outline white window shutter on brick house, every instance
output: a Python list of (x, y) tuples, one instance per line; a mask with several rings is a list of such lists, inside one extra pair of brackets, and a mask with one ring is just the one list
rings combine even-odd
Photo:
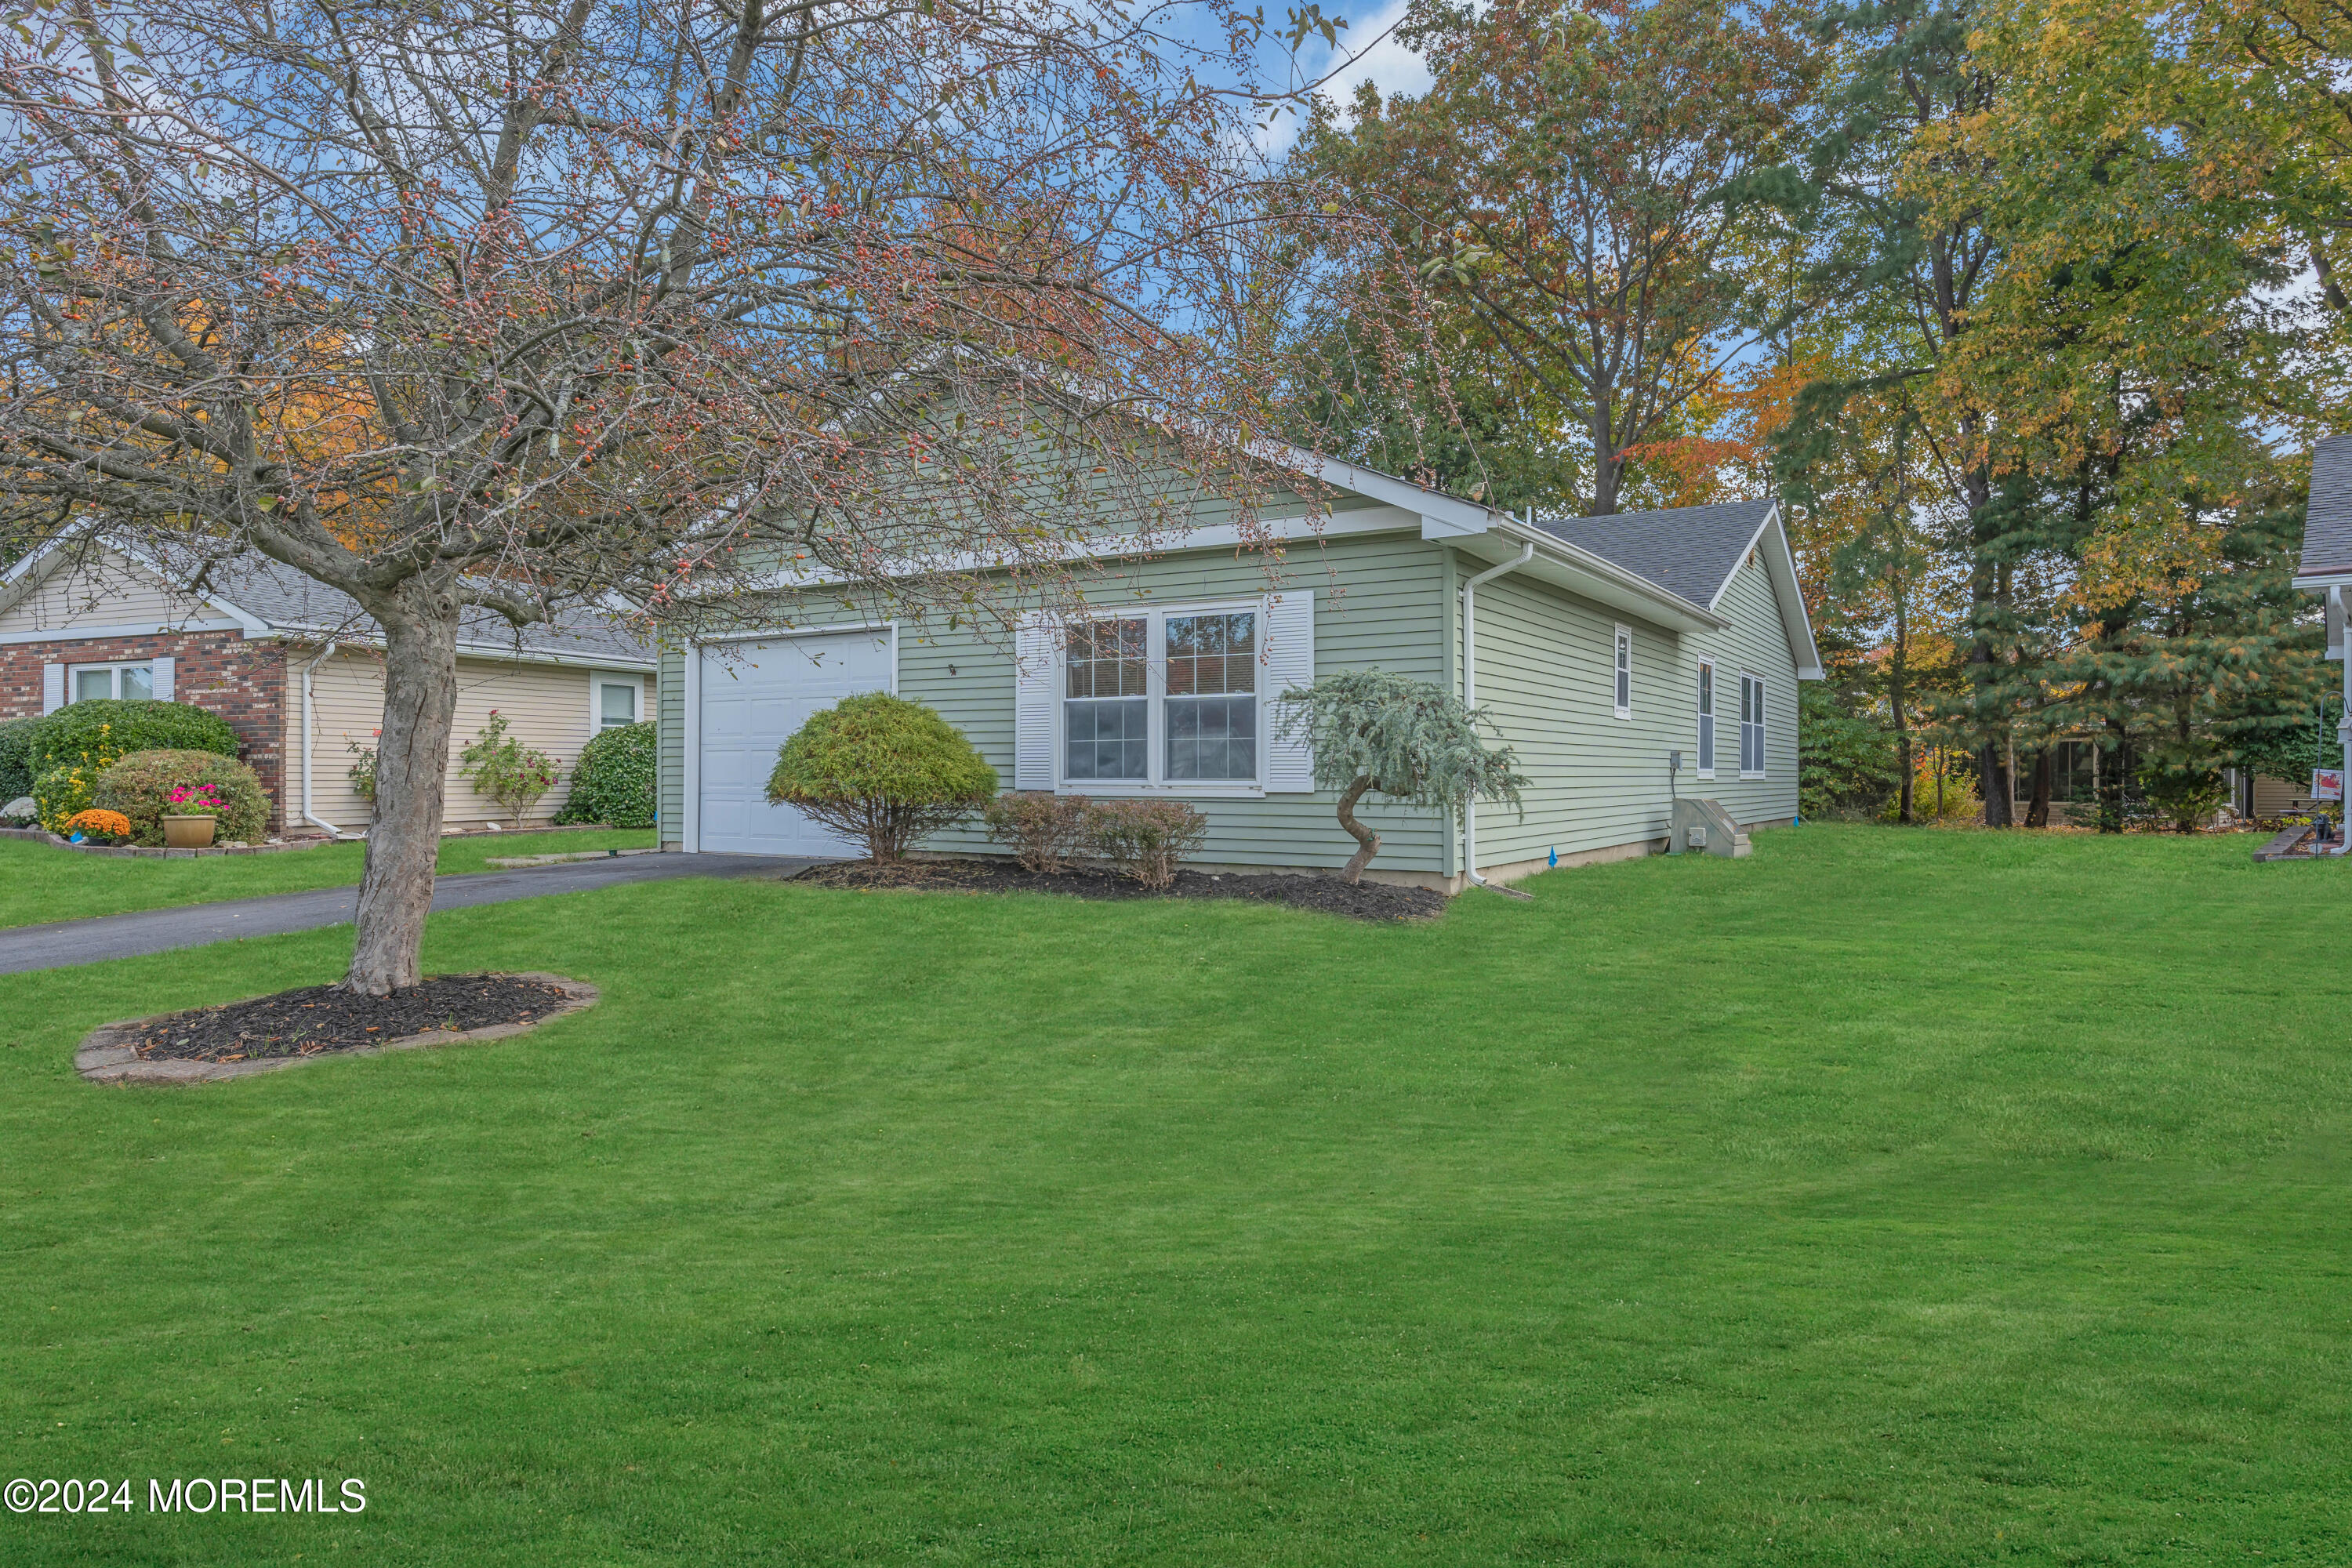
[(1265, 602), (1266, 640), (1263, 673), (1269, 713), (1265, 788), (1269, 794), (1311, 793), (1314, 789), (1312, 752), (1303, 736), (1285, 736), (1279, 721), (1288, 706), (1280, 702), (1282, 693), (1290, 689), (1311, 686), (1315, 679), (1313, 590), (1300, 586), (1268, 595)]
[(1049, 791), (1055, 787), (1054, 748), (1060, 667), (1054, 625), (1044, 612), (1035, 612), (1023, 617), (1015, 632), (1016, 686), (1014, 789)]
[(46, 714), (55, 711), (65, 704), (65, 680), (66, 669), (64, 665), (52, 663), (43, 666), (43, 683), (42, 711)]
[(159, 657), (151, 661), (152, 695), (156, 700), (167, 701), (174, 700), (175, 660), (170, 657)]

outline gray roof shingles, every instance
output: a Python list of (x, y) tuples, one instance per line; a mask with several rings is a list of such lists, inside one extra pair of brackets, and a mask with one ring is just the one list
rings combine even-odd
[[(255, 553), (211, 570), (205, 584), (214, 595), (279, 629), (373, 636), (375, 626), (353, 599), (283, 564)], [(470, 610), (460, 622), (459, 644), (468, 651), (540, 654), (591, 660), (604, 658), (642, 662), (652, 660), (653, 652), (646, 644), (617, 626), (586, 611), (576, 612), (556, 624), (515, 628), (502, 616), (485, 610)], [(179, 584), (173, 586), (184, 592), (192, 584)]]
[(2315, 444), (2305, 529), (2298, 574), (2305, 575), (2332, 574), (2352, 571), (2352, 434), (2325, 438)]
[(1694, 605), (1708, 606), (1738, 563), (1775, 504), (1769, 500), (1750, 500), (1708, 506), (1634, 512), (1599, 517), (1535, 517), (1535, 526), (1632, 572)]

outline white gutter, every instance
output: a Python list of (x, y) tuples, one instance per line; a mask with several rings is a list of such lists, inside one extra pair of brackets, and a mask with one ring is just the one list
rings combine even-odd
[(334, 838), (362, 837), (365, 835), (347, 835), (337, 826), (316, 815), (313, 809), (312, 758), (313, 754), (313, 677), (316, 671), (336, 649), (337, 642), (329, 640), (317, 657), (303, 668), (300, 696), (302, 713), (301, 771), (301, 816), (305, 821), (324, 830)]
[[(1464, 671), (1464, 698), (1465, 708), (1475, 708), (1475, 590), (1482, 584), (1521, 568), (1535, 557), (1536, 546), (1532, 542), (1524, 544), (1519, 556), (1468, 578), (1462, 586)], [(1470, 883), (1483, 888), (1490, 886), (1476, 869), (1475, 832), (1475, 787), (1464, 811), (1465, 868)]]

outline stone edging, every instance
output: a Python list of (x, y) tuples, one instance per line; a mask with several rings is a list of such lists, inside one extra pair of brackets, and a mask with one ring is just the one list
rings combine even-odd
[(104, 857), (154, 858), (187, 858), (255, 855), (316, 849), (340, 841), (329, 837), (305, 838), (273, 844), (251, 845), (234, 847), (224, 846), (197, 849), (75, 844), (63, 837), (38, 828), (24, 829), (0, 828), (0, 837), (39, 842), (75, 853)]
[(78, 1047), (74, 1067), (86, 1080), (104, 1084), (188, 1084), (244, 1077), (324, 1060), (375, 1055), (394, 1050), (500, 1039), (520, 1034), (593, 1005), (601, 994), (594, 986), (557, 974), (518, 971), (508, 977), (545, 983), (560, 987), (568, 998), (562, 1007), (529, 1023), (493, 1026), (460, 1032), (432, 1031), (369, 1046), (315, 1054), (226, 1063), (180, 1059), (149, 1060), (139, 1058), (130, 1042), (143, 1026), (187, 1009), (102, 1026), (88, 1034)]

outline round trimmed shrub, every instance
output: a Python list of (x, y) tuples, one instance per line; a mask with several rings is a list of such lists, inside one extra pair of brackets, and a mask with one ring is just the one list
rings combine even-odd
[(121, 757), (135, 752), (167, 750), (206, 752), (235, 759), (240, 751), (236, 732), (220, 717), (192, 704), (163, 700), (108, 699), (75, 701), (38, 720), (33, 739), (33, 771), (37, 773), (77, 763), (102, 770)]
[(259, 843), (267, 830), (270, 814), (270, 800), (252, 769), (236, 759), (207, 751), (153, 750), (126, 754), (97, 779), (94, 805), (121, 813), (130, 821), (131, 843), (151, 847), (163, 843), (161, 816), (172, 808), (168, 797), (174, 787), (184, 785), (214, 784), (223, 805), (215, 842)]
[(604, 730), (588, 742), (572, 768), (572, 785), (565, 805), (554, 819), (558, 824), (601, 823), (614, 827), (653, 827), (656, 819), (656, 726), (650, 721)]
[(41, 721), (37, 716), (0, 721), (0, 805), (31, 794), (36, 773), (33, 758), (33, 733)]
[(814, 714), (782, 748), (765, 795), (772, 804), (788, 804), (864, 847), (877, 862), (897, 861), (912, 842), (955, 823), (986, 803), (997, 789), (997, 775), (961, 733), (929, 707), (882, 692), (846, 698), (835, 707)]

